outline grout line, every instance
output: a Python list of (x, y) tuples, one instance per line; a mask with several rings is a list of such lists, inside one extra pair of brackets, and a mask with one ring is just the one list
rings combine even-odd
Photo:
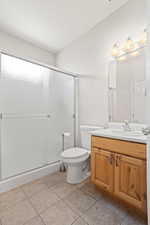
[[(30, 199), (26, 194), (25, 192), (25, 194), (26, 196), (28, 201), (29, 201), (33, 208), (36, 212), (37, 214), (41, 219), (44, 225), (46, 225), (42, 217), (41, 218), (41, 214), (45, 212), (57, 203), (57, 202), (52, 204), (52, 205), (40, 213), (39, 213), (32, 203)], [(70, 207), (68, 207), (68, 205), (63, 202), (73, 213), (77, 216), (76, 221), (79, 217), (79, 215), (73, 211)], [(58, 202), (63, 200), (58, 196), (56, 195), (58, 198), (59, 199)], [(26, 223), (29, 222), (28, 220)], [(73, 224), (75, 222), (74, 220)], [(24, 223), (23, 225), (25, 225)], [(70, 225), (72, 225), (71, 223)]]
[[(90, 224), (86, 222), (88, 221), (85, 221), (81, 216), (77, 218), (71, 225), (75, 225), (73, 224), (80, 219), (82, 219), (86, 225), (88, 225)], [(121, 224), (120, 223), (120, 225), (121, 225)]]
[[(27, 195), (23, 188), (23, 185), (20, 186), (16, 188), (20, 189), (18, 190), (24, 193), (25, 197), (25, 198), (20, 201), (19, 201), (8, 208), (11, 208), (18, 204), (18, 203), (28, 200), (33, 208), (37, 214), (37, 216), (39, 216), (42, 220), (44, 222), (40, 215), (40, 214), (36, 209), (32, 203), (30, 199), (33, 198), (31, 197), (39, 193), (45, 189), (43, 188), (39, 191), (30, 196)], [(62, 200), (68, 197), (68, 196), (73, 194), (73, 192), (78, 191), (78, 190), (82, 192), (79, 188), (78, 186), (66, 196), (62, 198), (54, 191), (52, 190), (53, 193), (56, 193), (54, 194), (58, 197), (58, 201), (64, 201)], [(74, 208), (73, 210), (71, 206), (70, 208), (70, 206), (65, 200), (64, 204), (77, 216), (77, 220), (80, 216)], [(49, 207), (40, 213), (43, 213), (48, 209), (54, 205), (57, 203), (52, 204), (50, 207)], [(47, 187), (50, 191), (51, 187), (50, 187), (45, 183), (44, 182), (46, 188)], [(82, 193), (87, 195), (89, 194), (86, 193)], [(62, 182), (58, 183), (61, 185)], [(26, 223), (28, 222), (27, 220)]]
[[(32, 220), (37, 218), (39, 216), (36, 216), (27, 221), (23, 224), (21, 225), (25, 225)], [(44, 225), (45, 225), (45, 224), (44, 223)]]
[(45, 189), (46, 186), (47, 188), (46, 184), (45, 187), (44, 187), (36, 192), (35, 191), (32, 195), (28, 196), (30, 195), (26, 194), (26, 190), (25, 192), (23, 188), (20, 189), (24, 192), (24, 193), (27, 198), (30, 198), (37, 194)]
[[(27, 200), (27, 196), (25, 195), (25, 197), (22, 199), (14, 203), (13, 203), (11, 205), (9, 205), (10, 206), (4, 207), (3, 213), (5, 211), (11, 210), (14, 207), (20, 203), (21, 203)], [(20, 190), (18, 191), (19, 192), (19, 191), (22, 192), (22, 189), (19, 188)], [(0, 225), (2, 224), (1, 219), (0, 219)], [(16, 188), (9, 191), (8, 191), (9, 192), (16, 189)], [(4, 194), (7, 194), (7, 192), (4, 192)], [(18, 188), (17, 188), (18, 189)]]
[[(30, 199), (24, 191), (23, 189), (24, 194), (26, 195), (27, 199), (37, 214), (37, 216), (39, 216), (42, 221), (44, 225), (46, 225), (44, 221), (43, 220), (43, 219), (40, 215), (39, 213), (32, 203)], [(28, 221), (29, 222), (31, 219)], [(25, 225), (24, 223), (23, 225)], [(35, 218), (35, 217), (34, 216), (34, 218)], [(32, 219), (33, 219), (33, 218), (32, 217)], [(27, 223), (27, 222), (26, 221), (26, 223)]]

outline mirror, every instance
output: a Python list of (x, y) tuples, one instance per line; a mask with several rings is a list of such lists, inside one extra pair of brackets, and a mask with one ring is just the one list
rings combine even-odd
[(122, 56), (116, 60), (111, 61), (109, 64), (109, 78), (108, 87), (109, 93), (109, 121), (114, 122), (121, 122), (125, 120), (129, 120), (130, 122), (145, 123), (145, 105), (146, 97), (145, 99), (146, 94), (145, 83), (145, 49), (143, 48), (131, 53), (126, 54)]

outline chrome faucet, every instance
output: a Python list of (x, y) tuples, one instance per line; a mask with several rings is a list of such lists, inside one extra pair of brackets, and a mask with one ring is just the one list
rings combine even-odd
[(103, 126), (104, 129), (108, 129), (109, 127), (109, 126), (106, 122)]
[(143, 128), (142, 131), (144, 135), (150, 135), (150, 127), (145, 127), (147, 128)]
[(123, 127), (124, 131), (131, 131), (131, 126), (130, 128), (129, 121), (128, 120), (124, 120), (124, 124)]

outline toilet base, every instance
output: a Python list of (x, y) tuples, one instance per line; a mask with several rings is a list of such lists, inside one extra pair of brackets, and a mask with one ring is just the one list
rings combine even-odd
[(78, 184), (85, 180), (86, 179), (90, 176), (90, 173), (86, 171), (83, 171), (83, 164), (78, 164), (78, 166), (72, 166), (68, 165), (67, 172), (67, 183), (74, 184)]

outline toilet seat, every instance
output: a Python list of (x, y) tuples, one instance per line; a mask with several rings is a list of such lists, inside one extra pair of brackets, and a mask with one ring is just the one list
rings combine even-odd
[(68, 159), (75, 159), (83, 157), (89, 155), (89, 153), (86, 149), (80, 148), (71, 148), (66, 150), (62, 153), (62, 157)]

